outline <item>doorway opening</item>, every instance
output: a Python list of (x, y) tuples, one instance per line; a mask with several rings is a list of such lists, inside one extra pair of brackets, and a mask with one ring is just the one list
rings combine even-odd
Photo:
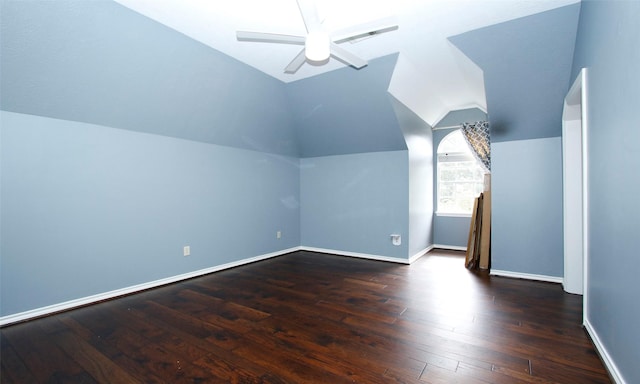
[(563, 157), (563, 209), (564, 249), (564, 274), (563, 285), (566, 292), (577, 294), (583, 294), (584, 312), (586, 314), (587, 297), (586, 297), (588, 257), (587, 227), (588, 223), (587, 185), (587, 107), (586, 84), (586, 69), (583, 68), (567, 94), (564, 102), (562, 135)]

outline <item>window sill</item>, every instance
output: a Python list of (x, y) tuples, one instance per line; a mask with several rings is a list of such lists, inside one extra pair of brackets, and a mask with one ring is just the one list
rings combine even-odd
[(460, 213), (454, 213), (440, 212), (436, 212), (436, 216), (441, 217), (454, 217), (471, 218), (472, 216), (472, 214)]

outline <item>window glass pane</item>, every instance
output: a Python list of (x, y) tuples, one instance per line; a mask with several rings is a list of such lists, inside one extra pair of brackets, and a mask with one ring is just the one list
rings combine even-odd
[(437, 203), (437, 212), (442, 213), (471, 214), (473, 208), (474, 200), (483, 190), (484, 184), (484, 171), (470, 152), (461, 131), (457, 130), (445, 137), (438, 147), (437, 174), (438, 178)]
[(445, 137), (440, 143), (438, 147), (437, 154), (452, 153), (468, 153), (471, 157), (471, 153), (467, 143), (466, 142), (461, 131), (460, 130), (456, 130)]

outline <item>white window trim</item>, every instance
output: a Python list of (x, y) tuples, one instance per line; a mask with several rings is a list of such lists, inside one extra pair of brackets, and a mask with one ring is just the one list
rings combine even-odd
[(462, 213), (442, 212), (436, 212), (436, 216), (439, 217), (456, 217), (471, 218), (472, 216), (472, 214)]
[(466, 153), (457, 152), (455, 153), (438, 154), (438, 162), (450, 162), (471, 161), (477, 161), (473, 156)]

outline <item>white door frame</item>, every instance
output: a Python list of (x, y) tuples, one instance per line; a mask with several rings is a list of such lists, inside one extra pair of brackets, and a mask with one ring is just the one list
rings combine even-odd
[(588, 198), (587, 129), (588, 125), (587, 110), (587, 70), (583, 67), (567, 94), (564, 102), (562, 135), (563, 151), (563, 210), (564, 232), (564, 251), (565, 267), (563, 284), (566, 291), (572, 293), (583, 294), (583, 317), (587, 316), (588, 274)]

